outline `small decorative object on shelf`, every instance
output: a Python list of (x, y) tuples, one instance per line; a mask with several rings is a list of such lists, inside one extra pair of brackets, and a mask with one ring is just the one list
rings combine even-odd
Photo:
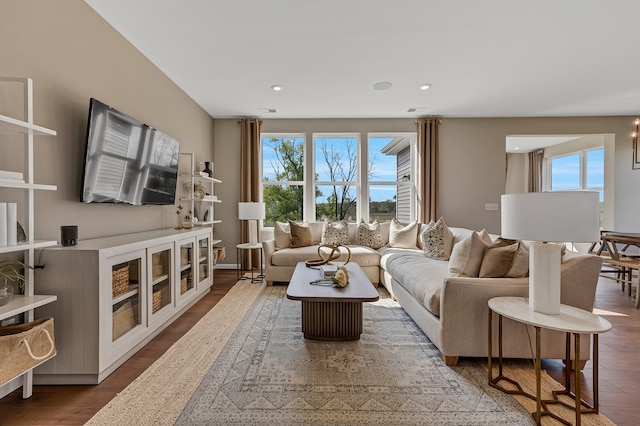
[(212, 162), (205, 161), (204, 164), (205, 164), (205, 168), (201, 171), (204, 173), (207, 173), (208, 177), (213, 178), (213, 166)]
[(9, 302), (14, 293), (14, 289), (13, 285), (15, 282), (19, 283), (20, 289), (24, 290), (25, 277), (24, 272), (25, 269), (32, 269), (30, 266), (16, 260), (9, 259), (0, 260), (0, 306), (1, 306)]
[(176, 212), (178, 220), (178, 226), (174, 229), (182, 229), (182, 220), (181, 215), (183, 207), (180, 205), (178, 205), (177, 208)]

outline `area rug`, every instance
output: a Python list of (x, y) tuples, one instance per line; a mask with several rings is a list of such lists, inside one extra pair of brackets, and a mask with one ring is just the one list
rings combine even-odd
[(89, 424), (176, 424), (180, 425), (265, 424), (343, 424), (524, 425), (533, 424), (531, 414), (512, 397), (487, 386), (486, 363), (464, 359), (454, 368), (446, 367), (439, 357), (437, 350), (409, 317), (382, 289), (380, 302), (364, 304), (364, 333), (358, 342), (324, 342), (305, 340), (300, 332), (300, 303), (286, 299), (284, 286), (267, 287), (240, 281), (209, 313), (152, 366), (90, 420)]

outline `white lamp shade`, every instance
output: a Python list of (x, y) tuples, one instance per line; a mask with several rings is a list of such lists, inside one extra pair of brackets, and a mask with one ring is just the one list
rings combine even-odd
[(239, 210), (239, 220), (259, 220), (265, 218), (265, 204), (262, 202), (239, 202), (238, 206)]
[(527, 240), (543, 242), (595, 242), (600, 240), (599, 223), (599, 193), (583, 191), (555, 191), (553, 192), (544, 192), (513, 194), (504, 194), (501, 198), (501, 237), (512, 239)]

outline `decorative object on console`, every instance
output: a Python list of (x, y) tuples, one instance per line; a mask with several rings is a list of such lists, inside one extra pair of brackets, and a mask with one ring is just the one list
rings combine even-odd
[(248, 237), (249, 239), (248, 243), (258, 243), (258, 221), (265, 218), (265, 204), (262, 202), (238, 202), (239, 215), (239, 219), (249, 221), (249, 233)]
[(78, 235), (78, 226), (61, 226), (60, 230), (61, 232), (61, 246), (73, 246), (77, 245)]
[(209, 176), (207, 177), (213, 178), (213, 163), (208, 161), (205, 161), (204, 163), (205, 167), (202, 171), (202, 172), (207, 174)]
[(599, 196), (598, 192), (574, 191), (555, 191), (517, 194), (505, 194), (501, 196), (502, 211), (501, 216), (502, 236), (511, 239), (536, 241), (530, 244), (530, 259), (529, 306), (532, 311), (547, 314), (560, 314), (560, 269), (562, 244), (547, 244), (551, 242), (594, 242), (599, 240)]

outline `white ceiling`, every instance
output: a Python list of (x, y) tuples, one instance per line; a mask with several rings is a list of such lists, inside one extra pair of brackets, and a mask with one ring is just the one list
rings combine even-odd
[[(243, 116), (278, 118), (416, 117), (431, 115), (449, 117), (587, 116), (594, 115), (634, 115), (640, 112), (640, 55), (636, 44), (640, 38), (640, 0), (518, 0), (202, 0), (84, 0), (216, 119)], [(373, 84), (386, 81), (394, 84), (386, 91), (373, 90)], [(274, 83), (284, 86), (280, 93), (269, 89)], [(422, 83), (432, 83), (430, 90), (418, 90)]]

